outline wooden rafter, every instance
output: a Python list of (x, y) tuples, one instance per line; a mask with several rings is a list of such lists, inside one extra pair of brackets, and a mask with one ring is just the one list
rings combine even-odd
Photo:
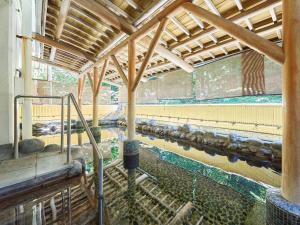
[(32, 38), (35, 40), (45, 44), (56, 48), (69, 53), (78, 57), (89, 60), (90, 61), (95, 62), (95, 58), (91, 55), (81, 50), (76, 48), (69, 45), (64, 44), (60, 42), (54, 40), (50, 38), (37, 34), (33, 34)]
[(133, 85), (132, 90), (133, 91), (136, 89), (140, 81), (147, 66), (152, 56), (160, 38), (161, 38), (162, 33), (164, 30), (166, 26), (168, 19), (166, 18), (164, 18), (160, 23), (152, 40), (149, 46), (147, 53), (143, 62), (140, 68), (139, 69), (138, 73)]
[[(95, 64), (95, 66), (99, 65), (103, 60), (118, 52), (118, 51), (126, 46), (130, 40), (135, 40), (141, 37), (142, 35), (142, 37), (153, 27), (160, 21), (180, 7), (183, 3), (190, 1), (188, 0), (176, 0), (171, 4), (159, 13), (153, 18), (139, 29), (134, 32), (132, 32), (130, 36), (119, 44), (119, 45), (114, 48), (107, 53), (101, 56), (101, 57)], [(158, 45), (156, 49), (157, 53), (158, 53), (163, 57), (167, 59), (173, 63), (177, 66), (188, 72), (193, 72), (194, 68), (186, 62), (166, 48), (160, 45)], [(151, 39), (146, 37), (142, 39), (149, 44), (151, 41)], [(80, 74), (83, 74), (92, 69), (92, 67), (89, 67)], [(116, 20), (120, 17), (112, 13), (110, 13), (114, 15), (115, 19)], [(88, 0), (83, 0), (86, 1), (90, 1)], [(80, 0), (76, 0), (74, 1), (78, 1)], [(131, 26), (130, 24), (127, 26)]]
[[(71, 0), (62, 0), (60, 9), (57, 21), (56, 29), (55, 34), (55, 40), (57, 41), (60, 39), (64, 26), (68, 13), (70, 5)], [(50, 61), (54, 61), (56, 52), (56, 47), (53, 47), (52, 45), (51, 50), (50, 57)]]
[[(216, 45), (206, 46), (205, 48), (197, 50), (189, 54), (182, 56), (186, 59), (192, 58), (193, 57), (197, 57), (210, 51), (214, 51), (223, 47), (235, 45), (241, 52), (243, 49), (243, 48), (240, 42), (230, 37), (227, 38), (222, 40), (222, 42), (221, 42)], [(279, 29), (281, 27), (281, 23), (277, 24), (270, 25), (266, 27), (262, 26), (264, 28), (262, 28), (257, 31), (257, 35), (263, 36), (269, 33)]]
[(235, 24), (230, 21), (215, 15), (214, 14), (195, 5), (191, 3), (184, 3), (183, 7), (196, 15), (208, 23), (226, 32), (238, 40), (254, 49), (259, 52), (266, 55), (277, 62), (281, 64), (284, 62), (284, 54), (282, 48), (271, 42), (261, 37), (256, 34), (245, 29)]
[(73, 0), (76, 4), (80, 5), (80, 6), (88, 11), (89, 11), (100, 18), (106, 23), (111, 25), (115, 27), (115, 28), (128, 34), (132, 34), (134, 31), (134, 27), (128, 23), (125, 19), (121, 17), (116, 15), (108, 9), (100, 4), (93, 0)]
[[(158, 52), (154, 53), (149, 62), (149, 66), (145, 70), (144, 76), (149, 76), (172, 69), (177, 69), (183, 63), (192, 68), (188, 63), (193, 64), (203, 60), (208, 60), (212, 54), (217, 57), (235, 52), (245, 49), (238, 41), (231, 39), (228, 35), (182, 7), (180, 7), (168, 14), (164, 17), (173, 18), (177, 18), (177, 20), (183, 27), (188, 28), (189, 36), (184, 32), (178, 35), (178, 29), (174, 29), (172, 21), (168, 30), (164, 32), (163, 38), (159, 40), (159, 44), (156, 50), (160, 50), (163, 46), (162, 53)], [(103, 7), (106, 0), (74, 0), (71, 4), (67, 19), (63, 27), (63, 32), (58, 42), (62, 44), (88, 54), (93, 58), (97, 58), (99, 63), (93, 64), (87, 62), (85, 57), (72, 57), (64, 51), (57, 51), (55, 58), (55, 63), (64, 64), (73, 69), (82, 71), (81, 75), (88, 71), (95, 66), (100, 66), (104, 60), (110, 57), (111, 52), (109, 52), (122, 44), (126, 36), (123, 32), (119, 33), (111, 23), (107, 23), (101, 16), (90, 10), (82, 6), (81, 3), (86, 1), (95, 3)], [(254, 0), (249, 1), (233, 0), (227, 5), (231, 8), (218, 4), (213, 5), (217, 1), (209, 0), (203, 0), (202, 2), (208, 6), (208, 10), (223, 18), (229, 19), (233, 22), (249, 29), (256, 33), (260, 31), (264, 23), (266, 28), (273, 24), (278, 26), (277, 30), (271, 28), (271, 32), (261, 36), (266, 37), (273, 41), (282, 38), (281, 25), (282, 21), (281, 0), (267, 0), (269, 1)], [(109, 12), (113, 14), (118, 21), (120, 18), (132, 28), (133, 32), (127, 40), (136, 40), (137, 54), (136, 64), (138, 69), (141, 65), (147, 53), (145, 46), (149, 45), (154, 35), (153, 30), (158, 21), (153, 22), (153, 26), (143, 33), (135, 34), (137, 32), (151, 21), (151, 19), (137, 30), (134, 26), (139, 26), (143, 16), (139, 13), (130, 14), (133, 8), (140, 7), (144, 14), (149, 14), (149, 6), (145, 7), (144, 2), (124, 0), (130, 7), (125, 9), (122, 5), (116, 4), (124, 12), (124, 16), (116, 10), (106, 7)], [(60, 0), (60, 4), (57, 2), (50, 2), (46, 11), (46, 36), (54, 40), (57, 28), (59, 16), (63, 0)], [(111, 55), (116, 54), (120, 64), (127, 77), (128, 57), (125, 48), (128, 42), (121, 48)], [(115, 74), (114, 81), (121, 78), (121, 74), (114, 65), (111, 71), (108, 65), (107, 80)], [(43, 56), (47, 58), (51, 55), (51, 47), (45, 44), (45, 50)], [(175, 64), (165, 57), (174, 58), (174, 54), (182, 62), (178, 61), (179, 65)], [(161, 66), (156, 66), (164, 63), (171, 64), (167, 67)], [(134, 23), (127, 19), (134, 16)], [(160, 15), (167, 7), (156, 14)], [(168, 54), (165, 49), (172, 53), (172, 55)], [(154, 20), (159, 17), (153, 16)], [(156, 0), (155, 4), (160, 5)], [(144, 40), (145, 35), (149, 36)], [(211, 48), (213, 51), (206, 51)], [(184, 0), (180, 4), (184, 4)], [(117, 37), (120, 37), (117, 42)]]
[(125, 0), (127, 3), (135, 9), (141, 11), (142, 11), (141, 7), (133, 0)]
[[(239, 13), (234, 11), (234, 12), (227, 13), (223, 18), (227, 19), (235, 23), (238, 23), (245, 20), (245, 19), (256, 15), (271, 8), (275, 7), (281, 4), (281, 0), (268, 0), (256, 5), (253, 7), (248, 6), (249, 10), (248, 8), (247, 11), (245, 6), (245, 10)], [(193, 42), (193, 41), (206, 36), (212, 33), (214, 33), (218, 31), (218, 29), (212, 26), (208, 27), (204, 30), (194, 35), (193, 35), (189, 38), (183, 40), (179, 42), (171, 44), (168, 49), (173, 49)]]
[(114, 56), (116, 55), (111, 55), (111, 58), (120, 76), (123, 81), (123, 82), (127, 87), (128, 85), (128, 80), (125, 74), (118, 61), (116, 57)]
[(44, 64), (56, 67), (61, 68), (74, 73), (78, 74), (79, 72), (79, 71), (66, 65), (63, 65), (57, 62), (48, 61), (48, 60), (38, 58), (33, 56), (32, 59), (34, 61)]

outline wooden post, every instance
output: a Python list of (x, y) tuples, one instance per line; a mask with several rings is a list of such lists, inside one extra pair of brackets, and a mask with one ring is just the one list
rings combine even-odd
[(130, 141), (134, 140), (135, 136), (135, 111), (136, 103), (135, 94), (135, 90), (133, 90), (133, 86), (135, 81), (136, 73), (136, 69), (135, 65), (136, 65), (135, 61), (136, 57), (136, 49), (135, 40), (130, 40), (128, 43), (128, 110), (127, 115), (128, 119), (127, 123), (128, 136), (128, 140)]
[[(22, 74), (24, 81), (24, 94), (29, 96), (32, 95), (32, 61), (31, 57), (32, 51), (32, 44), (30, 39), (26, 37), (22, 39)], [(32, 138), (32, 99), (24, 99), (23, 110), (22, 109), (23, 114), (22, 119), (22, 135), (23, 139), (28, 139)]]
[(294, 203), (300, 204), (300, 0), (285, 0), (283, 3), (283, 47), (285, 54), (285, 60), (283, 68), (283, 128), (282, 163), (282, 194), (285, 199)]
[(98, 125), (98, 95), (96, 93), (97, 88), (99, 79), (99, 71), (98, 67), (94, 67), (93, 85), (92, 90), (93, 88), (93, 121), (92, 123), (93, 127), (97, 127)]

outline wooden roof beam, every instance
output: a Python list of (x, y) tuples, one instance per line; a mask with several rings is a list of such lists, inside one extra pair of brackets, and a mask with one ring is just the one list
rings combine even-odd
[(106, 59), (103, 64), (102, 70), (100, 76), (100, 77), (98, 81), (96, 89), (94, 94), (96, 95), (94, 96), (98, 96), (100, 89), (101, 84), (104, 79), (106, 72), (108, 63), (108, 59)]
[(171, 38), (177, 42), (178, 40), (175, 34), (174, 34), (170, 31), (167, 29), (164, 30), (165, 34), (166, 34)]
[(170, 17), (171, 21), (184, 33), (189, 36), (190, 36), (190, 33), (188, 29), (179, 21), (177, 19), (175, 16), (171, 16), (173, 17)]
[(242, 11), (243, 10), (243, 6), (241, 0), (235, 0), (236, 5), (239, 10)]
[(131, 18), (126, 12), (116, 5), (109, 0), (101, 0), (104, 4), (118, 15), (121, 16), (125, 17), (125, 18), (129, 19)]
[(79, 71), (74, 69), (67, 66), (61, 65), (57, 63), (43, 59), (38, 58), (33, 56), (32, 59), (34, 61), (44, 64), (56, 67), (61, 68), (76, 74), (79, 74)]
[(123, 82), (127, 87), (128, 85), (128, 80), (125, 74), (118, 61), (115, 55), (111, 55), (111, 58), (120, 76), (123, 81)]
[(245, 21), (250, 31), (254, 30), (253, 29), (253, 27), (252, 23), (249, 18), (246, 18)]
[(134, 32), (135, 28), (130, 24), (123, 18), (118, 16), (105, 7), (93, 0), (73, 0), (75, 3), (90, 12), (97, 16), (106, 23), (111, 25), (115, 27), (117, 29), (130, 35)]
[(160, 22), (160, 23), (152, 40), (150, 44), (146, 55), (135, 79), (132, 87), (132, 91), (135, 91), (140, 81), (151, 58), (157, 45), (159, 40), (161, 37), (162, 33), (164, 30), (167, 24), (167, 17)]
[(274, 8), (271, 8), (269, 11), (272, 18), (273, 22), (277, 22), (278, 19), (277, 18), (276, 12), (275, 12)]
[[(127, 45), (130, 40), (134, 40), (143, 36), (153, 27), (163, 19), (172, 13), (180, 7), (183, 3), (191, 1), (189, 0), (176, 0), (159, 13), (149, 21), (136, 31), (132, 31), (136, 29), (125, 20), (127, 25), (125, 26), (133, 29), (129, 31), (130, 36), (108, 52), (102, 55), (95, 65), (99, 64), (105, 59), (117, 53), (121, 49)], [(157, 45), (156, 52), (160, 54), (160, 55), (173, 63), (177, 66), (188, 72), (193, 72), (194, 68), (189, 64), (171, 52), (171, 51), (160, 45)], [(119, 17), (111, 12), (109, 12), (109, 16), (111, 16), (111, 22), (118, 21)], [(150, 37), (145, 37), (143, 40), (148, 43), (152, 42)], [(90, 67), (85, 70), (81, 72), (81, 75), (91, 70), (93, 68)], [(92, 11), (96, 11), (101, 15), (102, 11), (98, 9)], [(94, 0), (82, 0), (83, 3), (89, 2)], [(81, 4), (81, 0), (73, 0)], [(99, 4), (95, 5), (93, 4), (94, 7), (98, 7)]]
[[(195, 51), (188, 55), (186, 55), (185, 54), (184, 59), (188, 59), (200, 55), (208, 53), (210, 51), (217, 50), (223, 47), (234, 46), (240, 50), (240, 51), (244, 50), (244, 49), (240, 42), (231, 38), (229, 38), (229, 39), (225, 41), (225, 40), (221, 43), (217, 45), (213, 45), (209, 47), (199, 50)], [(277, 24), (275, 25), (270, 25), (272, 26), (262, 28), (257, 34), (261, 36), (267, 35), (270, 33), (275, 32), (283, 26), (281, 24)]]
[(215, 14), (219, 16), (221, 16), (220, 12), (218, 10), (214, 4), (211, 0), (204, 0), (209, 9)]
[(91, 55), (81, 50), (76, 48), (69, 45), (64, 44), (47, 37), (34, 33), (32, 38), (35, 40), (50, 46), (61, 50), (76, 56), (80, 58), (86, 59), (90, 61), (95, 62), (95, 58)]
[(237, 25), (229, 20), (220, 17), (191, 3), (186, 3), (182, 5), (182, 6), (199, 17), (203, 20), (210, 24), (227, 33), (248, 46), (265, 55), (266, 55), (280, 64), (283, 64), (284, 60), (284, 54), (283, 49), (276, 45), (276, 44), (269, 41), (263, 38), (252, 32), (245, 29), (238, 25)]
[(137, 10), (142, 11), (141, 7), (133, 0), (125, 0), (130, 6)]
[[(58, 41), (60, 39), (63, 29), (68, 13), (70, 6), (70, 4), (71, 0), (62, 0), (60, 9), (57, 21), (56, 29), (55, 34), (55, 40), (57, 40)], [(56, 48), (55, 47), (51, 47), (50, 60), (50, 61), (54, 61), (56, 52)]]
[(199, 18), (195, 16), (191, 13), (188, 11), (186, 11), (186, 12), (198, 26), (202, 29), (206, 28), (205, 27), (204, 24)]
[[(187, 72), (190, 73), (194, 71), (194, 69), (191, 65), (186, 62), (180, 57), (173, 53), (169, 50), (158, 44), (155, 50), (160, 56), (168, 60), (177, 66), (181, 68)], [(149, 38), (144, 38), (145, 43), (149, 45), (151, 41), (151, 39)]]
[[(281, 0), (268, 0), (256, 5), (253, 7), (246, 10), (246, 9), (238, 14), (234, 15), (235, 13), (233, 14), (234, 16), (227, 15), (226, 18), (235, 23), (239, 23), (243, 21), (247, 18), (249, 18), (257, 15), (270, 9), (278, 6), (282, 4)], [(173, 49), (189, 43), (191, 43), (195, 40), (206, 36), (219, 30), (214, 27), (210, 27), (205, 28), (207, 29), (203, 31), (195, 35), (194, 35), (187, 39), (178, 43), (171, 44), (170, 48)]]

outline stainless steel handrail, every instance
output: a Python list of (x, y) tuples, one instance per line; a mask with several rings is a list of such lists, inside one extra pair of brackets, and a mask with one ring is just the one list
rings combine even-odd
[[(99, 225), (103, 225), (104, 223), (104, 208), (103, 181), (103, 156), (99, 149), (97, 144), (95, 140), (81, 111), (75, 99), (74, 95), (71, 92), (68, 96), (68, 115), (69, 113), (68, 120), (69, 120), (68, 125), (70, 122), (70, 100), (72, 100), (72, 102), (77, 112), (85, 130), (96, 153), (98, 158), (98, 177), (99, 175), (98, 182), (98, 194), (99, 192), (98, 201)], [(69, 136), (68, 140), (70, 140), (71, 132), (68, 132), (68, 136)]]
[(69, 164), (71, 160), (71, 100), (73, 104), (88, 136), (93, 148), (96, 153), (98, 160), (98, 190), (99, 195), (98, 196), (98, 214), (99, 212), (98, 219), (99, 219), (98, 224), (103, 225), (104, 223), (104, 210), (103, 179), (103, 156), (99, 149), (97, 144), (81, 111), (75, 99), (74, 95), (71, 93), (65, 96), (33, 96), (19, 95), (15, 97), (14, 102), (14, 140), (15, 158), (18, 158), (18, 113), (17, 106), (19, 98), (28, 98), (35, 99), (33, 98), (52, 99), (61, 99), (61, 120), (62, 124), (61, 131), (62, 138), (61, 143), (61, 148), (63, 149), (64, 122), (64, 100), (66, 96), (68, 99), (67, 122), (67, 160)]

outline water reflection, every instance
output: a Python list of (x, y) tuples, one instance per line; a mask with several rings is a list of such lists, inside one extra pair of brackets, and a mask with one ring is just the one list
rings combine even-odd
[[(263, 225), (265, 220), (265, 207), (264, 198), (266, 187), (245, 178), (234, 173), (273, 185), (279, 183), (279, 176), (269, 169), (250, 166), (245, 161), (241, 161), (233, 156), (229, 157), (211, 154), (192, 148), (187, 149), (175, 142), (167, 142), (163, 140), (137, 134), (136, 138), (144, 144), (140, 144), (140, 167), (135, 170), (125, 170), (122, 161), (122, 141), (126, 139), (126, 134), (124, 130), (117, 128), (107, 128), (101, 130), (102, 142), (100, 146), (102, 150), (106, 149), (110, 154), (105, 161), (104, 182), (105, 219), (107, 223), (112, 225), (147, 224), (164, 224), (209, 225), (213, 224), (230, 225)], [(95, 188), (91, 181), (92, 177), (88, 177), (74, 184), (60, 186), (50, 190), (49, 193), (42, 193), (24, 198), (23, 201), (13, 202), (3, 211), (5, 214), (18, 212), (20, 205), (27, 210), (25, 214), (28, 220), (44, 221), (40, 224), (52, 223), (73, 224), (92, 224), (96, 214), (92, 192)], [(88, 175), (93, 171), (91, 150), (90, 145), (85, 145), (77, 151), (84, 156), (88, 163), (87, 170)], [(41, 136), (47, 144), (60, 143), (60, 137)], [(72, 144), (78, 143), (78, 133), (72, 133)], [(81, 137), (83, 143), (88, 143), (88, 137), (83, 133)], [(12, 217), (21, 220), (15, 213)]]
[[(182, 144), (172, 141), (168, 141), (163, 139), (159, 139), (154, 136), (149, 135), (145, 135), (137, 133), (136, 138), (138, 140), (149, 145), (154, 146), (172, 152), (176, 153), (179, 155), (199, 161), (206, 164), (220, 168), (228, 172), (236, 173), (254, 180), (268, 184), (276, 187), (280, 187), (281, 176), (270, 168), (261, 167), (257, 167), (257, 165), (250, 162), (246, 162), (245, 159), (240, 159), (233, 154), (226, 156), (217, 154), (213, 151), (209, 151), (209, 148), (202, 151), (192, 147), (183, 146)], [(119, 154), (116, 150), (117, 145), (121, 149), (123, 149), (123, 142), (126, 138), (126, 132), (124, 129), (111, 127), (112, 128), (103, 128), (101, 131), (102, 142), (105, 142), (105, 140), (115, 140), (113, 145), (115, 149), (112, 153), (114, 159), (118, 158), (122, 158), (122, 150)], [(60, 135), (48, 136), (44, 136), (38, 137), (44, 140), (48, 144), (55, 143), (60, 144)], [(78, 144), (78, 135), (75, 133), (73, 133), (71, 138), (72, 144)], [(82, 135), (82, 143), (88, 143), (89, 141), (87, 136), (84, 132)]]

